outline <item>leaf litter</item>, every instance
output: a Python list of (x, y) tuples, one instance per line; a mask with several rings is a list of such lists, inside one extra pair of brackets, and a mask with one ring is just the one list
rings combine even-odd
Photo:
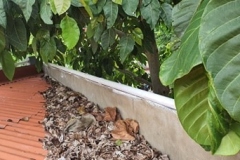
[(139, 132), (139, 126), (138, 122), (132, 119), (122, 119), (116, 107), (106, 107), (105, 109), (101, 109), (98, 105), (88, 100), (85, 96), (66, 87), (46, 76), (46, 81), (51, 84), (50, 88), (42, 93), (46, 101), (45, 105), (46, 109), (46, 115), (43, 121), (41, 122), (44, 126), (47, 133), (44, 139), (40, 139), (48, 153), (45, 160), (169, 160), (168, 156), (163, 154), (150, 146), (150, 145)]

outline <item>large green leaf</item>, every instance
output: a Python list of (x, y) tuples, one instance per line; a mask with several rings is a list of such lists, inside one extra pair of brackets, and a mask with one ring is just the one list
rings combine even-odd
[(160, 10), (161, 8), (161, 12), (160, 16), (163, 20), (165, 24), (166, 25), (170, 28), (172, 25), (172, 5), (171, 5), (168, 3), (164, 3), (162, 4)]
[(5, 28), (6, 28), (6, 22), (7, 24), (6, 19), (6, 14), (4, 8), (4, 4), (2, 0), (0, 2), (0, 25)]
[(198, 143), (205, 146), (209, 146), (211, 143), (209, 135), (208, 124), (208, 113), (209, 109), (208, 98), (209, 89), (208, 88), (208, 79), (205, 73), (205, 68), (201, 65), (194, 67), (190, 73), (179, 79), (175, 81), (174, 86), (174, 95), (176, 107), (179, 119), (183, 127), (190, 137), (194, 139)]
[(27, 43), (28, 43), (26, 30), (24, 22), (20, 18), (16, 18), (13, 20), (14, 19), (9, 19), (8, 21), (7, 30), (8, 40), (9, 40), (11, 45), (15, 47), (17, 49), (21, 51), (25, 51), (27, 48)]
[(216, 96), (215, 92), (213, 88), (212, 82), (213, 81), (209, 80), (209, 91), (208, 100), (209, 104), (208, 121), (209, 132), (210, 136), (211, 144), (211, 149), (212, 153), (215, 153), (219, 146), (223, 137), (229, 132), (229, 127), (230, 123), (229, 123), (231, 119), (227, 112), (223, 108)]
[(179, 37), (182, 37), (194, 15), (202, 1), (203, 0), (183, 0), (175, 6), (174, 7), (172, 12), (172, 16), (173, 22), (172, 24), (174, 29), (175, 34)]
[(76, 7), (82, 7), (83, 6), (80, 2), (79, 0), (71, 0), (71, 5), (75, 6)]
[(218, 149), (215, 153), (217, 155), (225, 155), (225, 156), (229, 155), (233, 155), (237, 154), (240, 150), (240, 138), (235, 132), (231, 131), (225, 136), (224, 136)]
[(3, 29), (0, 28), (0, 53), (5, 49), (6, 43), (5, 35)]
[(150, 25), (151, 29), (154, 29), (156, 25), (159, 20), (160, 14), (160, 4), (158, 0), (152, 0), (149, 4), (145, 5), (142, 5), (140, 10), (141, 12), (142, 17), (146, 20), (146, 22)]
[(3, 71), (6, 77), (10, 80), (12, 80), (15, 72), (15, 66), (14, 61), (11, 55), (11, 53), (5, 50), (2, 52), (0, 52), (0, 62), (2, 66)]
[(239, 8), (240, 4), (240, 0), (211, 0), (207, 6), (204, 13), (201, 26), (199, 35), (200, 39), (200, 50), (206, 70), (208, 71), (210, 75), (213, 80), (214, 89), (216, 90), (216, 94), (220, 102), (223, 106), (228, 112), (232, 118), (240, 122), (240, 91), (239, 87), (240, 83), (240, 66), (239, 68), (240, 60), (240, 12)]
[(24, 16), (26, 20), (27, 21), (28, 21), (31, 15), (32, 11), (32, 6), (35, 2), (35, 0), (12, 0), (13, 2), (19, 6), (22, 11)]
[(135, 42), (132, 38), (131, 36), (125, 36), (121, 37), (119, 44), (120, 46), (120, 54), (119, 52), (120, 56), (120, 59), (122, 63), (124, 62), (128, 55), (132, 52), (134, 48)]
[(60, 26), (62, 30), (62, 36), (63, 42), (67, 47), (68, 49), (72, 49), (77, 43), (79, 39), (80, 33), (80, 31), (76, 21), (72, 18), (66, 15), (61, 21)]
[(103, 8), (105, 17), (106, 17), (107, 21), (107, 27), (108, 29), (112, 27), (114, 24), (117, 18), (118, 12), (118, 5), (110, 0), (108, 0)]
[(48, 63), (48, 60), (52, 60), (56, 54), (56, 44), (54, 38), (55, 37), (51, 37), (48, 41), (44, 40), (40, 40), (40, 54), (42, 58), (43, 62)]
[(161, 81), (164, 85), (168, 85), (173, 84), (174, 81), (190, 72), (191, 69), (202, 62), (198, 46), (199, 39), (198, 41), (199, 26), (201, 21), (201, 17), (203, 13), (205, 7), (208, 1), (209, 0), (205, 0), (198, 8), (181, 40), (182, 42), (180, 46), (180, 49), (175, 52), (168, 58), (164, 61), (161, 67), (160, 72), (160, 77)]
[(49, 0), (42, 0), (41, 2), (40, 9), (40, 13), (41, 19), (45, 22), (43, 23), (49, 24), (53, 24), (53, 21), (51, 20), (52, 16), (51, 6), (50, 5), (48, 1)]
[(136, 11), (139, 3), (139, 0), (130, 0), (132, 1), (126, 0), (122, 0), (122, 7), (124, 11), (127, 15), (132, 16), (136, 15)]
[(56, 9), (56, 12), (60, 15), (64, 13), (68, 10), (71, 5), (71, 0), (54, 0), (54, 5)]
[(115, 42), (115, 38), (116, 34), (114, 29), (110, 28), (112, 29), (108, 29), (104, 31), (101, 37), (101, 44), (104, 50), (105, 50)]

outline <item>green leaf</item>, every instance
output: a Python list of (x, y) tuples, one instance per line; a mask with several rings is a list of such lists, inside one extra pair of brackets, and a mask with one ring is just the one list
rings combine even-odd
[(87, 12), (92, 19), (93, 17), (93, 16), (90, 6), (84, 1), (86, 0), (80, 0), (81, 3), (84, 7)]
[(231, 119), (227, 112), (223, 108), (221, 104), (219, 102), (216, 96), (215, 92), (213, 88), (212, 82), (213, 81), (209, 80), (209, 93), (208, 100), (209, 104), (208, 121), (209, 131), (211, 142), (211, 149), (212, 153), (215, 153), (219, 146), (223, 137), (228, 133), (229, 129), (230, 121)]
[(109, 0), (109, 2), (108, 0), (103, 8), (105, 17), (106, 17), (107, 21), (107, 27), (108, 29), (112, 27), (114, 24), (117, 18), (118, 12), (118, 5)]
[(26, 51), (27, 47), (27, 43), (28, 43), (26, 30), (24, 22), (20, 18), (16, 18), (13, 20), (11, 19), (8, 21), (7, 30), (8, 39), (11, 45), (15, 47), (17, 49), (21, 51)]
[(105, 50), (115, 42), (115, 38), (116, 34), (114, 29), (108, 29), (104, 31), (101, 37), (101, 44), (104, 50)]
[(117, 4), (122, 5), (122, 0), (113, 0), (111, 1)]
[(66, 15), (61, 21), (60, 26), (62, 30), (62, 36), (63, 42), (67, 47), (68, 49), (72, 49), (77, 43), (79, 39), (80, 33), (80, 31), (76, 21), (72, 18)]
[(12, 0), (13, 2), (19, 6), (22, 11), (24, 16), (26, 20), (27, 21), (28, 21), (31, 15), (32, 11), (32, 7), (35, 2), (35, 0)]
[(204, 1), (199, 7), (197, 11), (193, 17), (192, 20), (189, 25), (181, 40), (182, 42), (180, 46), (180, 49), (175, 52), (169, 57), (164, 61), (160, 69), (160, 77), (161, 81), (164, 85), (168, 85), (173, 84), (173, 83), (176, 79), (180, 78), (190, 72), (191, 69), (202, 62), (198, 46), (199, 40), (198, 41), (199, 26), (201, 21), (201, 17), (205, 8), (207, 1)]
[(0, 24), (3, 28), (7, 28), (6, 27), (7, 24), (5, 23), (7, 23), (5, 10), (4, 9), (4, 5), (2, 0), (0, 2)]
[(120, 59), (122, 63), (124, 62), (128, 55), (132, 52), (134, 48), (135, 42), (132, 38), (133, 37), (127, 36), (123, 36), (120, 40), (119, 44), (120, 46), (120, 54), (119, 52), (120, 56)]
[(50, 5), (48, 1), (49, 0), (42, 0), (41, 2), (40, 9), (40, 13), (41, 19), (45, 22), (43, 23), (49, 24), (53, 24), (53, 21), (51, 20), (52, 16), (51, 6)]
[(135, 27), (132, 33), (133, 38), (135, 42), (141, 46), (142, 45), (143, 35), (143, 34), (141, 29), (137, 27), (136, 29)]
[(49, 0), (49, 2), (51, 9), (54, 14), (57, 14), (57, 12), (54, 2), (54, 0)]
[(105, 7), (106, 0), (98, 0), (98, 2), (94, 5), (92, 5), (90, 6), (91, 10), (95, 16), (96, 15), (97, 15), (101, 13), (103, 9), (104, 5)]
[(4, 30), (0, 28), (0, 53), (4, 50), (6, 45), (6, 41), (5, 37)]
[(15, 66), (13, 58), (11, 55), (12, 54), (8, 51), (4, 50), (3, 52), (0, 52), (0, 62), (2, 66), (3, 71), (6, 77), (10, 80), (12, 80), (15, 72)]
[(162, 4), (160, 10), (161, 8), (161, 12), (160, 16), (163, 20), (167, 27), (168, 25), (169, 29), (172, 25), (172, 5), (171, 5), (168, 3), (164, 3)]
[(102, 23), (98, 23), (98, 24), (94, 33), (94, 38), (93, 36), (94, 40), (94, 41), (98, 42), (101, 37), (102, 34), (104, 30), (104, 27)]
[(142, 17), (143, 17), (150, 26), (152, 30), (154, 29), (159, 19), (160, 15), (160, 4), (158, 0), (152, 0), (147, 6), (143, 5), (142, 5), (140, 10), (141, 12)]
[(87, 29), (87, 38), (89, 39), (93, 37), (94, 35), (94, 27), (93, 29), (91, 24), (88, 24)]
[(231, 131), (225, 136), (224, 136), (218, 149), (215, 153), (215, 155), (225, 155), (223, 156), (233, 155), (237, 154), (240, 150), (240, 138), (235, 132)]
[(83, 6), (80, 2), (79, 0), (71, 0), (71, 5), (75, 6), (76, 7), (83, 7)]
[(51, 37), (48, 41), (44, 40), (41, 40), (40, 43), (40, 54), (42, 58), (43, 62), (48, 63), (48, 59), (49, 60), (51, 61), (54, 57), (56, 54), (56, 44), (54, 38), (55, 37)]
[(71, 0), (54, 0), (54, 5), (56, 9), (56, 12), (60, 15), (64, 13), (70, 8), (71, 4)]
[(181, 38), (184, 33), (186, 30), (190, 22), (193, 18), (194, 15), (202, 1), (203, 0), (183, 0), (175, 6), (174, 7), (172, 13), (172, 17), (173, 21), (172, 26), (173, 24), (174, 31), (177, 36)]
[(219, 1), (215, 0), (211, 0), (207, 6), (204, 12), (202, 19), (202, 23), (200, 27), (200, 34), (199, 32), (200, 41), (199, 46), (203, 61), (206, 69), (209, 73), (213, 81), (214, 88), (217, 96), (220, 102), (223, 106), (228, 112), (232, 118), (240, 122), (240, 97), (239, 99), (240, 91), (239, 87), (240, 77), (240, 66), (239, 68), (240, 60), (240, 22), (239, 24), (240, 16), (240, 11), (238, 6), (240, 5), (240, 0), (225, 0)]
[(190, 73), (179, 79), (175, 81), (174, 86), (174, 95), (177, 112), (180, 121), (183, 127), (188, 134), (193, 139), (198, 143), (202, 145), (208, 146), (211, 144), (209, 135), (208, 124), (208, 118), (207, 120), (209, 108), (208, 99), (208, 91), (209, 93), (208, 84), (208, 79), (205, 73), (205, 68), (201, 65), (194, 67)]
[(122, 7), (124, 11), (127, 15), (132, 16), (136, 15), (136, 11), (139, 3), (139, 0), (130, 0), (132, 1), (126, 0), (122, 0)]

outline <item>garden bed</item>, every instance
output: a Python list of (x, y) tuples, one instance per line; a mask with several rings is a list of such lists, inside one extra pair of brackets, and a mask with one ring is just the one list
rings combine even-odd
[(80, 72), (76, 71), (52, 64), (43, 65), (45, 74), (53, 78), (62, 84), (72, 89), (85, 95), (89, 100), (99, 105), (99, 107), (103, 109), (108, 106), (117, 107), (121, 115), (124, 119), (128, 118), (136, 120), (139, 124), (140, 128), (140, 132), (151, 145), (151, 146), (168, 155), (171, 160), (221, 160), (233, 160), (240, 159), (240, 155), (224, 157), (220, 156), (212, 156), (211, 153), (207, 152), (190, 138), (183, 129), (178, 119), (175, 108), (173, 99), (151, 93), (124, 85), (106, 80)]
[(51, 83), (51, 87), (46, 91), (42, 93), (46, 100), (46, 110), (47, 112), (46, 117), (43, 122), (45, 129), (49, 134), (43, 141), (44, 145), (44, 148), (48, 150), (47, 159), (57, 159), (61, 160), (84, 159), (89, 160), (93, 159), (100, 160), (110, 159), (121, 160), (131, 159), (142, 160), (169, 160), (168, 156), (163, 154), (150, 146), (141, 134), (139, 134), (139, 126), (136, 120), (128, 119), (123, 120), (115, 107), (109, 107), (104, 110), (100, 109), (98, 105), (88, 100), (85, 96), (66, 87), (46, 77), (47, 82)]

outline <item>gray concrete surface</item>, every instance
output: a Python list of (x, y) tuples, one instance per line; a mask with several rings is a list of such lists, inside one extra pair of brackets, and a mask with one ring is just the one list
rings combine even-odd
[(205, 151), (186, 134), (177, 118), (173, 99), (168, 98), (124, 85), (99, 78), (83, 73), (75, 71), (62, 67), (50, 64), (44, 66), (45, 75), (46, 74), (63, 84), (85, 95), (90, 100), (96, 103), (102, 108), (110, 106), (118, 108), (124, 118), (131, 118), (137, 120), (140, 126), (140, 132), (147, 140), (151, 145), (164, 153), (169, 155), (171, 160), (240, 160), (240, 155), (225, 157), (217, 156), (213, 156), (208, 152)]

